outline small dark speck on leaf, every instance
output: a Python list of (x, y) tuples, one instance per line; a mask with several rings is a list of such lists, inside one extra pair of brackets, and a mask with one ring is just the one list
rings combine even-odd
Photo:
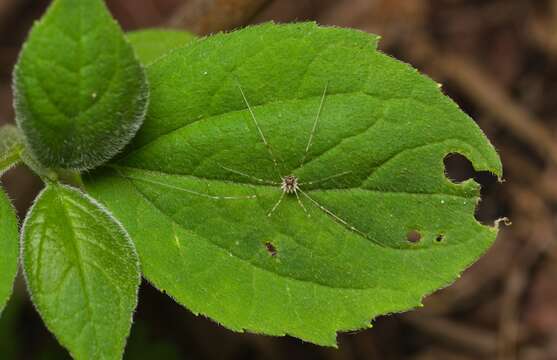
[(437, 242), (442, 242), (445, 238), (445, 236), (441, 234), (437, 236), (436, 239)]
[(266, 249), (271, 256), (274, 257), (277, 255), (277, 250), (275, 246), (270, 242), (266, 242), (265, 245)]
[(411, 230), (413, 231), (409, 231), (407, 235), (407, 241), (411, 243), (418, 243), (421, 239), (421, 234), (416, 230)]

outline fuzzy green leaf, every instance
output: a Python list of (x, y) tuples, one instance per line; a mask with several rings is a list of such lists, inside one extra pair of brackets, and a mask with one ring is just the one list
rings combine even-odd
[[(111, 209), (129, 231), (138, 248), (145, 277), (192, 311), (212, 318), (230, 329), (275, 335), (289, 334), (322, 345), (335, 345), (336, 332), (370, 327), (370, 320), (378, 315), (407, 310), (419, 305), (423, 296), (450, 283), (492, 245), (498, 230), (478, 224), (473, 215), (479, 199), (479, 185), (471, 180), (457, 185), (445, 178), (443, 160), (448, 153), (462, 153), (479, 169), (502, 175), (500, 159), (478, 126), (438, 89), (438, 85), (412, 68), (376, 50), (377, 37), (353, 30), (319, 27), (313, 24), (275, 25), (269, 24), (207, 38), (171, 53), (147, 69), (152, 86), (151, 104), (143, 127), (122, 157), (88, 177), (88, 188)], [(283, 195), (278, 183), (283, 175), (295, 175), (300, 182), (299, 201), (294, 193)], [(423, 238), (417, 243), (408, 243), (407, 232), (418, 229)]]
[(19, 246), (18, 235), (18, 224), (15, 212), (8, 198), (0, 186), (0, 276), (0, 315), (13, 290), (13, 282), (17, 273), (18, 265)]
[(0, 176), (21, 160), (21, 154), (24, 148), (23, 142), (19, 131), (14, 125), (5, 125), (0, 127)]
[(47, 326), (76, 359), (120, 359), (130, 330), (133, 312), (136, 306), (138, 288), (140, 280), (138, 261), (133, 244), (120, 224), (114, 220), (110, 214), (90, 198), (73, 188), (50, 183), (39, 196), (25, 221), (22, 238), (24, 272), (32, 299)]
[(92, 168), (108, 160), (124, 147), (135, 134), (143, 121), (147, 100), (147, 85), (143, 68), (136, 58), (133, 50), (119, 27), (112, 18), (102, 0), (54, 0), (46, 14), (33, 28), (20, 56), (19, 61), (14, 72), (16, 120), (26, 137), (31, 152), (44, 166), (80, 169)]
[(186, 45), (196, 38), (193, 34), (183, 31), (164, 29), (148, 29), (146, 30), (142, 30), (130, 32), (126, 35), (130, 43), (133, 47), (140, 61), (144, 64), (149, 64), (167, 54), (172, 50), (182, 47)]

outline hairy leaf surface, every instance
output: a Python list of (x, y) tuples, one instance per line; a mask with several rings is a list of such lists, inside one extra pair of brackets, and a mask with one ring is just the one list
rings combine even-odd
[[(443, 157), (454, 152), (467, 156), (478, 170), (489, 170), (501, 176), (500, 158), (476, 124), (439, 90), (438, 85), (412, 68), (376, 50), (377, 37), (353, 30), (320, 27), (309, 23), (290, 25), (263, 25), (205, 39), (173, 52), (147, 68), (152, 87), (151, 103), (144, 126), (122, 156), (88, 178), (88, 188), (113, 211), (129, 231), (138, 248), (145, 277), (196, 314), (207, 315), (230, 329), (277, 335), (289, 334), (318, 344), (334, 345), (337, 332), (370, 327), (370, 319), (382, 314), (407, 310), (419, 305), (423, 296), (451, 282), (493, 243), (497, 230), (477, 223), (473, 213), (479, 198), (479, 185), (472, 181), (454, 185), (444, 175)], [(284, 195), (277, 182), (285, 175), (294, 175), (300, 183), (299, 200), (294, 193)], [(408, 243), (407, 232), (418, 230), (422, 239), (417, 243)]]
[(12, 125), (5, 125), (0, 127), (0, 176), (6, 171), (19, 162), (21, 157), (21, 153), (24, 148), (22, 139), (18, 129)]
[(26, 138), (32, 154), (45, 166), (83, 169), (95, 167), (112, 157), (128, 143), (142, 123), (147, 101), (147, 86), (144, 71), (121, 30), (108, 11), (102, 0), (54, 0), (44, 17), (34, 26), (24, 47), (14, 73), (16, 119)]
[(18, 224), (15, 212), (8, 198), (0, 186), (0, 276), (0, 315), (12, 292), (14, 279), (17, 273), (19, 249), (18, 234)]
[(173, 50), (184, 46), (196, 38), (193, 34), (183, 31), (164, 29), (148, 29), (146, 30), (142, 30), (130, 32), (126, 35), (130, 43), (133, 47), (141, 63), (148, 65)]
[(137, 293), (140, 280), (138, 261), (133, 244), (122, 227), (107, 211), (100, 207), (91, 199), (76, 189), (51, 183), (39, 196), (25, 221), (22, 238), (24, 272), (32, 299), (47, 326), (76, 359), (120, 359), (130, 330), (132, 315), (136, 305)]

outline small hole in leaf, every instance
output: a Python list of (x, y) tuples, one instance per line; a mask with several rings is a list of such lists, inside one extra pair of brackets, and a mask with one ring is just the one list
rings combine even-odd
[(416, 230), (411, 230), (413, 231), (409, 231), (407, 235), (407, 241), (411, 243), (417, 243), (421, 240), (421, 236), (420, 232)]
[(265, 245), (265, 247), (268, 253), (273, 257), (275, 257), (277, 254), (277, 248), (270, 242), (266, 242)]
[(445, 240), (445, 236), (443, 234), (439, 234), (436, 238), (437, 239), (435, 239), (437, 243), (438, 241), (438, 243), (443, 241)]
[(476, 173), (471, 162), (464, 156), (460, 154), (456, 153), (451, 153), (444, 158), (445, 172), (446, 175), (449, 180), (455, 183), (461, 183), (469, 179), (474, 178)]

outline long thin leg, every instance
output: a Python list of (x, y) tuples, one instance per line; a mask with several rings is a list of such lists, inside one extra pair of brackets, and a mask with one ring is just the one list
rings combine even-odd
[(310, 134), (307, 145), (306, 145), (304, 157), (303, 157), (301, 162), (300, 167), (304, 165), (308, 154), (312, 144), (313, 140), (318, 124), (323, 107), (326, 95), (328, 89), (329, 83), (327, 83), (323, 92), (317, 114), (311, 131)]
[(353, 231), (366, 238), (367, 238), (367, 234), (364, 233), (348, 223), (348, 222), (338, 216), (323, 206), (311, 197), (308, 194), (301, 190), (299, 190), (301, 194), (305, 196), (307, 198), (315, 205), (320, 209), (340, 223), (349, 229)]
[(307, 217), (311, 217), (310, 213), (308, 212), (301, 199), (298, 193), (298, 191), (295, 191), (295, 194), (298, 202), (301, 207), (307, 216)]
[(352, 172), (350, 171), (347, 171), (334, 175), (320, 179), (312, 181), (307, 182), (303, 182), (299, 184), (300, 186), (307, 185), (311, 185), (319, 183), (336, 178), (344, 176)]
[(229, 168), (219, 164), (220, 167), (228, 171), (238, 175), (243, 176), (264, 184), (271, 185), (281, 185), (281, 183), (263, 179), (258, 178), (254, 176)]
[(272, 209), (268, 212), (267, 216), (270, 217), (271, 217), (274, 212), (278, 207), (281, 203), (285, 195), (285, 192), (282, 192), (280, 197), (278, 201), (275, 204)]
[(187, 193), (194, 195), (211, 199), (216, 200), (234, 200), (249, 199), (253, 199), (257, 198), (257, 195), (235, 196), (216, 196), (202, 193), (180, 187), (163, 183), (157, 181), (140, 178), (124, 175), (122, 174), (123, 177), (131, 180), (140, 181), (157, 185)]
[(252, 119), (258, 131), (260, 137), (266, 147), (275, 167), (275, 170), (280, 178), (283, 177), (281, 171), (280, 173), (278, 162), (271, 147), (266, 138), (256, 118), (252, 109), (242, 88), (238, 82), (238, 88), (239, 88), (244, 101), (248, 109)]

